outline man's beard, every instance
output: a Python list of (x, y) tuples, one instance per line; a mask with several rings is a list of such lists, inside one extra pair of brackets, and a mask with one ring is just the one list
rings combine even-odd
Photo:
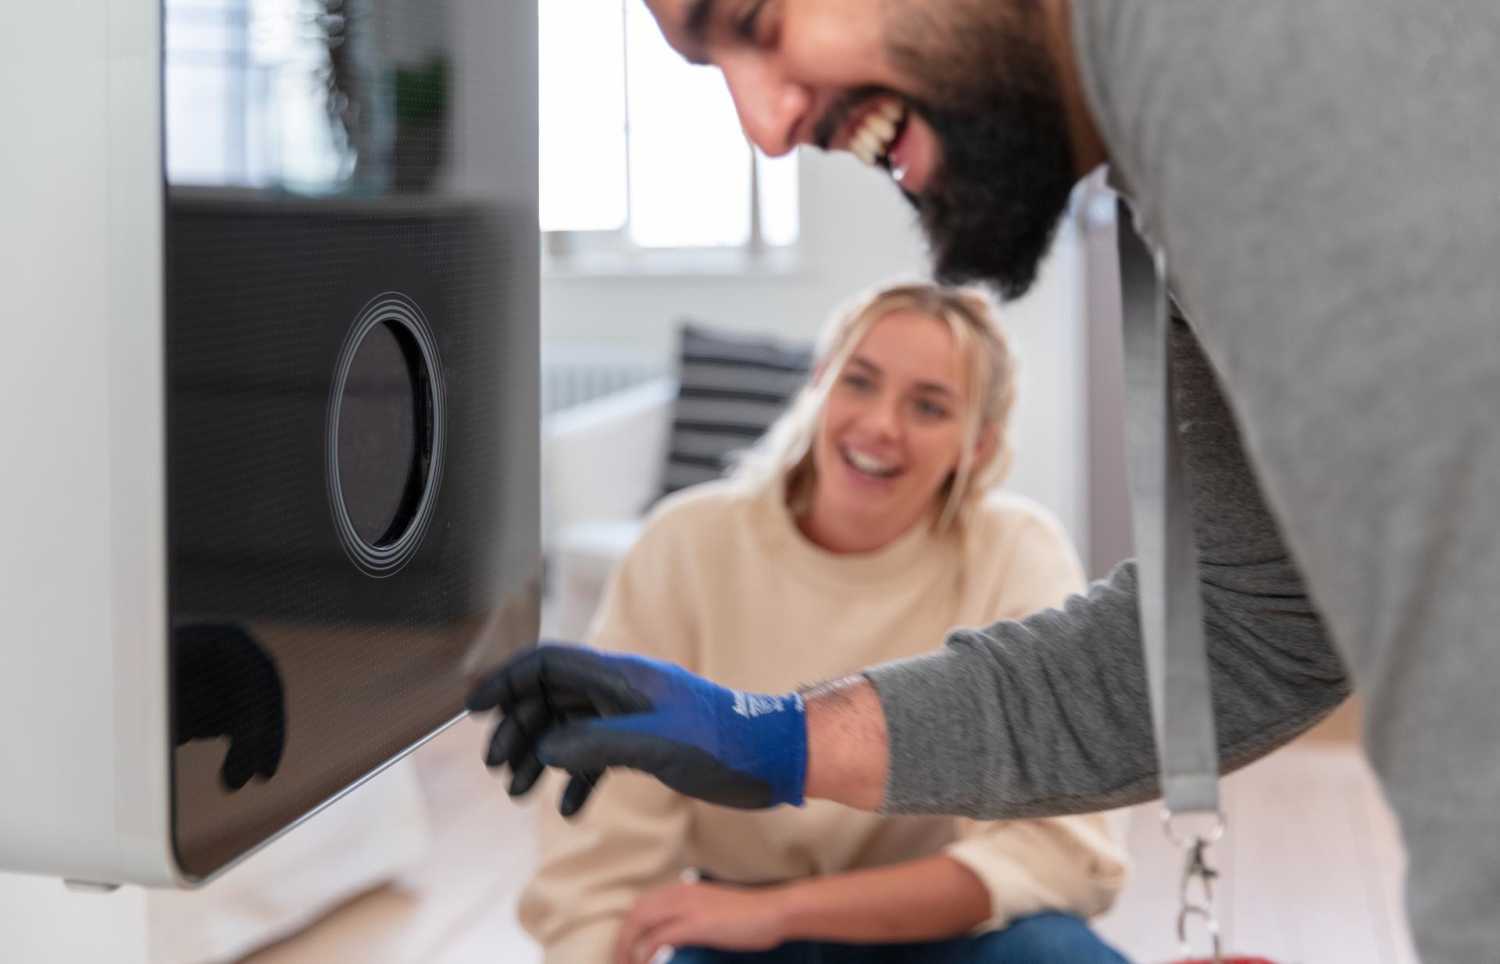
[[(1022, 2), (1003, 13), (972, 13), (957, 24), (916, 26), (908, 42), (890, 52), (928, 95), (911, 104), (933, 130), (942, 146), (942, 165), (922, 196), (906, 195), (917, 209), (931, 249), (936, 277), (945, 283), (989, 282), (1008, 300), (1021, 296), (1032, 286), (1076, 180), (1074, 157), (1056, 72), (1043, 46), (1039, 14)], [(1007, 7), (988, 0), (978, 9), (992, 11)]]
[(1033, 284), (1075, 182), (1070, 148), (1065, 132), (1037, 126), (1037, 119), (1008, 112), (968, 117), (923, 110), (923, 115), (943, 143), (943, 164), (937, 180), (921, 197), (906, 195), (916, 207), (932, 253), (934, 274), (942, 283), (957, 284), (979, 281), (991, 282), (1007, 300), (1022, 296)]

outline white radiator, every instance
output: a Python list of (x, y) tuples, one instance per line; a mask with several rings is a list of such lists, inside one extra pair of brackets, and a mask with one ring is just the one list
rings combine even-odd
[(615, 393), (666, 374), (667, 366), (659, 357), (637, 350), (608, 345), (582, 344), (548, 344), (543, 346), (541, 360), (541, 409), (544, 416), (570, 408), (599, 397)]

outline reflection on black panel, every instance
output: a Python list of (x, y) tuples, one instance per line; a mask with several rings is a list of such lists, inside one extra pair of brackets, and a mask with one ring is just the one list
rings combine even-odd
[[(535, 210), (449, 189), (454, 147), (449, 7), (441, 0), (168, 0), (166, 86), (169, 193), (166, 213), (168, 416), (169, 599), (174, 630), (174, 832), (180, 864), (189, 875), (206, 876), (370, 773), (460, 713), (468, 673), (534, 636), (537, 521), (536, 317), (511, 306), (534, 304)], [(393, 307), (351, 345), (371, 305)], [(419, 345), (402, 317), (419, 318), (429, 344)]]
[(308, 194), (344, 193), (375, 194), (429, 192), (436, 187), (449, 155), (453, 71), (451, 37), (453, 12), (447, 0), (165, 0), (167, 163), (173, 184), (277, 188)]

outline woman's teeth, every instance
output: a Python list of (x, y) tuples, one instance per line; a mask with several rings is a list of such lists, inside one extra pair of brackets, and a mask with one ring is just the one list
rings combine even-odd
[(868, 165), (876, 166), (882, 162), (897, 138), (905, 117), (906, 109), (898, 99), (886, 98), (867, 113), (851, 137), (848, 149)]
[(853, 450), (845, 450), (845, 456), (848, 462), (857, 470), (866, 474), (879, 477), (891, 477), (898, 473), (896, 467), (875, 458)]

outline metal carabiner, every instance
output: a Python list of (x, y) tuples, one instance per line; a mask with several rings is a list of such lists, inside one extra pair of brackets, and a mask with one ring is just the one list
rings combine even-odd
[(1194, 902), (1191, 898), (1190, 890), (1194, 882), (1198, 882), (1201, 888), (1201, 900), (1197, 902), (1211, 907), (1213, 903), (1213, 882), (1219, 875), (1217, 870), (1210, 866), (1207, 862), (1205, 854), (1210, 842), (1200, 837), (1189, 849), (1181, 880), (1180, 895), (1181, 903), (1185, 906)]
[[(1211, 941), (1214, 964), (1222, 964), (1223, 959), (1219, 926), (1214, 910), (1214, 882), (1220, 873), (1208, 863), (1207, 849), (1223, 837), (1226, 823), (1221, 812), (1212, 813), (1213, 822), (1206, 832), (1182, 835), (1177, 832), (1171, 812), (1165, 812), (1163, 823), (1168, 837), (1186, 852), (1180, 887), (1180, 907), (1176, 923), (1177, 938), (1184, 957), (1191, 956), (1188, 932), (1190, 922), (1196, 919), (1206, 928)], [(1199, 889), (1198, 894), (1193, 893), (1195, 884)]]
[(1212, 911), (1204, 906), (1188, 903), (1181, 908), (1177, 920), (1177, 933), (1181, 954), (1186, 958), (1191, 956), (1192, 952), (1187, 933), (1189, 919), (1196, 917), (1201, 918), (1210, 936), (1212, 951), (1212, 961), (1216, 964), (1223, 964), (1222, 951), (1218, 923)]

